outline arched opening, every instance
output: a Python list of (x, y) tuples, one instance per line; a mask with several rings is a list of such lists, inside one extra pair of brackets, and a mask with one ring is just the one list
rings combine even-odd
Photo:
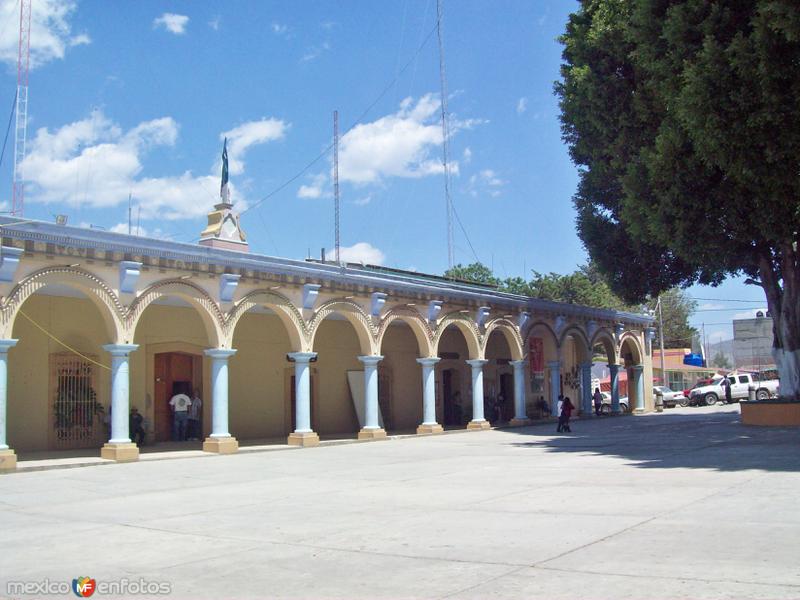
[(427, 356), (421, 348), (414, 327), (406, 319), (400, 318), (391, 321), (387, 326), (380, 340), (380, 354), (385, 356), (378, 366), (379, 386), (378, 384), (379, 403), (384, 420), (384, 426), (387, 431), (402, 432), (413, 432), (422, 421), (423, 413), (422, 388), (422, 369), (416, 358)]
[[(599, 410), (599, 414), (610, 414), (612, 410), (612, 366), (618, 364), (615, 342), (612, 333), (606, 329), (599, 329), (591, 340), (592, 354), (592, 392), (597, 388), (601, 391), (601, 404)], [(618, 383), (619, 395), (624, 396), (627, 392), (627, 378), (618, 376)], [(596, 405), (593, 400), (593, 406), (597, 412)]]
[(562, 334), (560, 347), (561, 377), (561, 392), (565, 397), (569, 397), (579, 415), (591, 409), (589, 399), (592, 393), (591, 382), (584, 384), (582, 366), (591, 363), (591, 355), (588, 341), (583, 331), (573, 326), (566, 329)]
[[(198, 449), (211, 430), (212, 399), (211, 368), (210, 360), (204, 353), (206, 349), (219, 347), (221, 337), (216, 316), (209, 313), (204, 304), (178, 286), (162, 286), (157, 284), (150, 292), (145, 292), (138, 300), (133, 312), (135, 319), (131, 324), (133, 342), (140, 347), (130, 357), (131, 384), (130, 389), (130, 405), (138, 407), (140, 413), (144, 415), (145, 447), (142, 451), (147, 451), (150, 444), (176, 442), (183, 449)], [(180, 392), (193, 397), (194, 407), (188, 412), (191, 419), (176, 429), (176, 420), (170, 402), (171, 398)], [(194, 395), (200, 398), (199, 408)]]
[(360, 429), (364, 420), (365, 393), (364, 382), (364, 365), (358, 360), (359, 356), (372, 354), (368, 343), (369, 331), (359, 331), (364, 325), (347, 311), (347, 307), (326, 310), (321, 320), (315, 320), (312, 336), (312, 350), (317, 353), (317, 362), (312, 364), (311, 381), (312, 392), (311, 405), (311, 428), (321, 436), (335, 437), (354, 436)]
[(294, 429), (294, 367), (287, 359), (287, 354), (302, 350), (297, 329), (291, 332), (279, 315), (280, 307), (264, 302), (252, 306), (237, 314), (232, 333), (232, 347), (237, 352), (229, 361), (229, 432), (240, 441), (240, 445), (273, 442), (285, 443), (286, 436)]
[(652, 383), (648, 384), (645, 380), (644, 367), (642, 357), (642, 352), (635, 338), (631, 335), (623, 335), (620, 347), (621, 370), (624, 369), (627, 385), (626, 396), (620, 395), (620, 405), (624, 412), (629, 412), (638, 408), (644, 410), (645, 404), (648, 386), (652, 391)]
[(525, 346), (528, 357), (528, 400), (527, 413), (530, 418), (538, 419), (550, 417), (552, 412), (552, 399), (560, 393), (560, 383), (554, 385), (553, 365), (559, 358), (557, 339), (550, 326), (542, 322), (536, 322), (529, 327), (525, 340)]
[(480, 354), (478, 341), (467, 320), (455, 318), (446, 319), (439, 326), (435, 348), (440, 361), (437, 365), (437, 404), (436, 409), (437, 421), (447, 428), (464, 428), (472, 418), (472, 382), (471, 367), (464, 361), (479, 358)]
[(514, 372), (511, 363), (520, 353), (512, 351), (512, 346), (508, 341), (509, 334), (502, 328), (494, 328), (487, 336), (485, 351), (485, 357), (488, 361), (484, 367), (484, 384), (485, 418), (495, 425), (510, 422), (514, 416)]
[(8, 445), (19, 452), (91, 449), (93, 453), (109, 439), (110, 375), (110, 358), (103, 345), (116, 342), (120, 329), (118, 322), (106, 304), (91, 296), (92, 292), (68, 278), (40, 286), (24, 298), (20, 297), (9, 333), (19, 344), (9, 351), (7, 427)]

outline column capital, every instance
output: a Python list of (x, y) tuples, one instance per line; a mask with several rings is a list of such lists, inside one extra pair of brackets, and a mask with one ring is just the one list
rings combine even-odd
[(287, 357), (291, 358), (296, 363), (309, 363), (313, 359), (317, 357), (317, 352), (292, 352), (287, 354)]
[(644, 365), (633, 365), (635, 366), (631, 367), (633, 371), (638, 372), (642, 372), (644, 369)]
[(508, 362), (516, 369), (521, 368), (525, 368), (524, 367), (527, 361), (523, 359), (519, 359), (521, 360), (515, 360)]
[(438, 357), (427, 357), (423, 358), (417, 358), (416, 361), (420, 364), (425, 367), (434, 367), (441, 359)]
[(132, 352), (139, 348), (139, 344), (108, 344), (101, 347), (108, 352), (113, 356), (128, 356)]
[(559, 369), (561, 365), (561, 361), (549, 361), (545, 364), (551, 369)]
[(609, 370), (614, 373), (618, 372), (620, 365), (615, 363), (609, 363), (608, 366)]
[(478, 369), (483, 367), (483, 366), (489, 362), (487, 359), (472, 359), (464, 361), (468, 364), (474, 369)]
[(17, 344), (19, 340), (17, 339), (0, 339), (0, 353), (5, 353)]
[(204, 350), (204, 354), (214, 359), (226, 359), (235, 354), (237, 351), (236, 349), (216, 348), (213, 348)]
[(376, 366), (384, 357), (381, 355), (366, 355), (364, 356), (357, 356), (358, 360), (366, 366)]

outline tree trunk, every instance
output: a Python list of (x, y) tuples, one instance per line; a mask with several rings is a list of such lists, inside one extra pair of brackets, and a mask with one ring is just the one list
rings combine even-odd
[(773, 320), (773, 347), (772, 351), (779, 375), (781, 397), (800, 401), (800, 266), (797, 249), (790, 242), (781, 246), (776, 261), (768, 256), (762, 256), (759, 261), (759, 271), (761, 278), (761, 285), (765, 292), (770, 313)]

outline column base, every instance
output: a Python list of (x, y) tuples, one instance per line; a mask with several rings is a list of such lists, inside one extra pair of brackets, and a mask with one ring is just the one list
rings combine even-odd
[(487, 430), (491, 429), (491, 425), (489, 421), (484, 420), (482, 421), (470, 421), (467, 426), (467, 430)]
[(14, 451), (11, 449), (0, 450), (0, 472), (8, 472), (15, 471), (17, 466), (17, 458)]
[(131, 462), (139, 460), (139, 450), (135, 443), (130, 442), (126, 443), (106, 443), (101, 449), (101, 458), (121, 462)]
[(526, 417), (521, 419), (515, 417), (508, 423), (512, 427), (520, 427), (530, 425), (532, 421)]
[(368, 440), (387, 439), (387, 435), (385, 430), (381, 428), (372, 428), (368, 429), (361, 429), (358, 434), (358, 440)]
[(238, 452), (238, 441), (233, 437), (215, 438), (209, 437), (204, 440), (202, 448), (204, 452), (208, 452), (222, 454), (232, 454)]
[(293, 432), (288, 436), (287, 443), (292, 446), (309, 447), (319, 446), (320, 442), (318, 434), (312, 431), (310, 432)]
[(437, 423), (432, 424), (423, 424), (419, 425), (416, 431), (417, 435), (434, 434), (439, 434), (444, 432), (443, 427)]
[(634, 414), (643, 414), (646, 412), (644, 408), (635, 408), (633, 411)]

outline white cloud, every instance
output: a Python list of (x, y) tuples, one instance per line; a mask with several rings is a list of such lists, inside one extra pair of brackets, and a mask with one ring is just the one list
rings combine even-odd
[(358, 198), (352, 202), (356, 205), (359, 206), (364, 206), (370, 203), (372, 199), (372, 195), (370, 194), (366, 194), (368, 195)]
[(501, 179), (493, 169), (484, 169), (470, 176), (467, 185), (467, 191), (471, 196), (476, 197), (483, 195), (488, 195), (492, 197), (497, 197), (501, 195), (501, 189), (507, 182)]
[(314, 60), (320, 56), (324, 52), (330, 49), (330, 45), (328, 42), (324, 42), (324, 43), (318, 46), (312, 46), (307, 49), (305, 54), (301, 57), (300, 62), (308, 62)]
[(520, 115), (524, 113), (527, 109), (528, 104), (528, 100), (526, 97), (522, 97), (518, 100), (517, 104), (516, 109), (517, 114)]
[(208, 26), (215, 31), (219, 31), (220, 20), (220, 16), (218, 15), (212, 19), (208, 22)]
[(465, 164), (469, 164), (471, 162), (472, 158), (472, 152), (470, 147), (466, 147), (463, 152), (463, 161)]
[[(366, 242), (358, 242), (352, 246), (340, 248), (340, 259), (344, 262), (362, 263), (376, 265), (382, 265), (386, 258), (383, 252), (377, 248)], [(335, 250), (326, 250), (326, 256), (331, 257), (335, 257)]]
[(153, 28), (163, 27), (165, 30), (177, 35), (181, 35), (184, 34), (189, 20), (189, 16), (172, 13), (165, 13), (153, 20)]
[[(443, 166), (439, 156), (442, 140), (442, 134), (438, 114), (440, 103), (438, 97), (428, 93), (415, 103), (411, 97), (403, 100), (398, 111), (369, 123), (357, 125), (342, 138), (339, 152), (340, 180), (358, 184), (377, 183), (388, 177), (418, 178), (443, 173)], [(467, 129), (480, 122), (476, 120), (465, 121), (451, 120), (451, 136), (463, 129)], [(458, 162), (454, 161), (450, 164), (452, 173), (457, 174), (459, 170)]]
[(322, 197), (324, 188), (328, 178), (322, 173), (316, 175), (312, 178), (312, 182), (308, 185), (301, 185), (297, 193), (297, 198), (310, 199), (314, 199)]
[[(246, 122), (220, 135), (220, 141), (227, 136), (228, 142), (229, 174), (238, 175), (244, 171), (243, 159), (245, 154), (250, 147), (273, 141), (283, 139), (288, 126), (284, 121), (272, 118), (264, 118), (256, 121)], [(215, 168), (222, 165), (218, 162)]]
[(288, 25), (278, 23), (274, 21), (271, 25), (271, 29), (274, 34), (279, 35), (285, 35), (288, 31)]
[[(194, 175), (191, 171), (162, 177), (147, 177), (142, 175), (142, 160), (153, 148), (175, 146), (180, 128), (172, 118), (166, 117), (143, 122), (125, 131), (99, 111), (95, 111), (88, 117), (51, 132), (45, 128), (39, 129), (29, 144), (30, 151), (23, 164), (28, 183), (26, 196), (32, 202), (51, 204), (61, 203), (74, 207), (109, 208), (127, 202), (128, 194), (132, 193), (135, 201), (141, 208), (141, 218), (181, 219), (203, 216), (218, 199), (219, 179), (218, 162), (209, 175)], [(242, 155), (252, 145), (280, 138), (284, 129), (268, 119), (264, 120), (243, 124), (231, 130), (232, 152), (237, 158), (237, 172), (243, 172)], [(231, 182), (232, 197), (241, 210), (247, 205)]]
[(718, 310), (726, 308), (726, 306), (722, 304), (714, 303), (704, 303), (699, 305), (698, 310), (703, 311), (714, 310)]
[[(74, 0), (36, 0), (31, 3), (30, 59), (30, 67), (33, 69), (55, 59), (63, 59), (67, 48), (91, 43), (90, 37), (85, 33), (72, 36), (70, 20), (77, 6)], [(0, 20), (4, 25), (0, 30), (0, 61), (13, 66), (17, 65), (19, 38), (19, 0), (0, 0)]]

